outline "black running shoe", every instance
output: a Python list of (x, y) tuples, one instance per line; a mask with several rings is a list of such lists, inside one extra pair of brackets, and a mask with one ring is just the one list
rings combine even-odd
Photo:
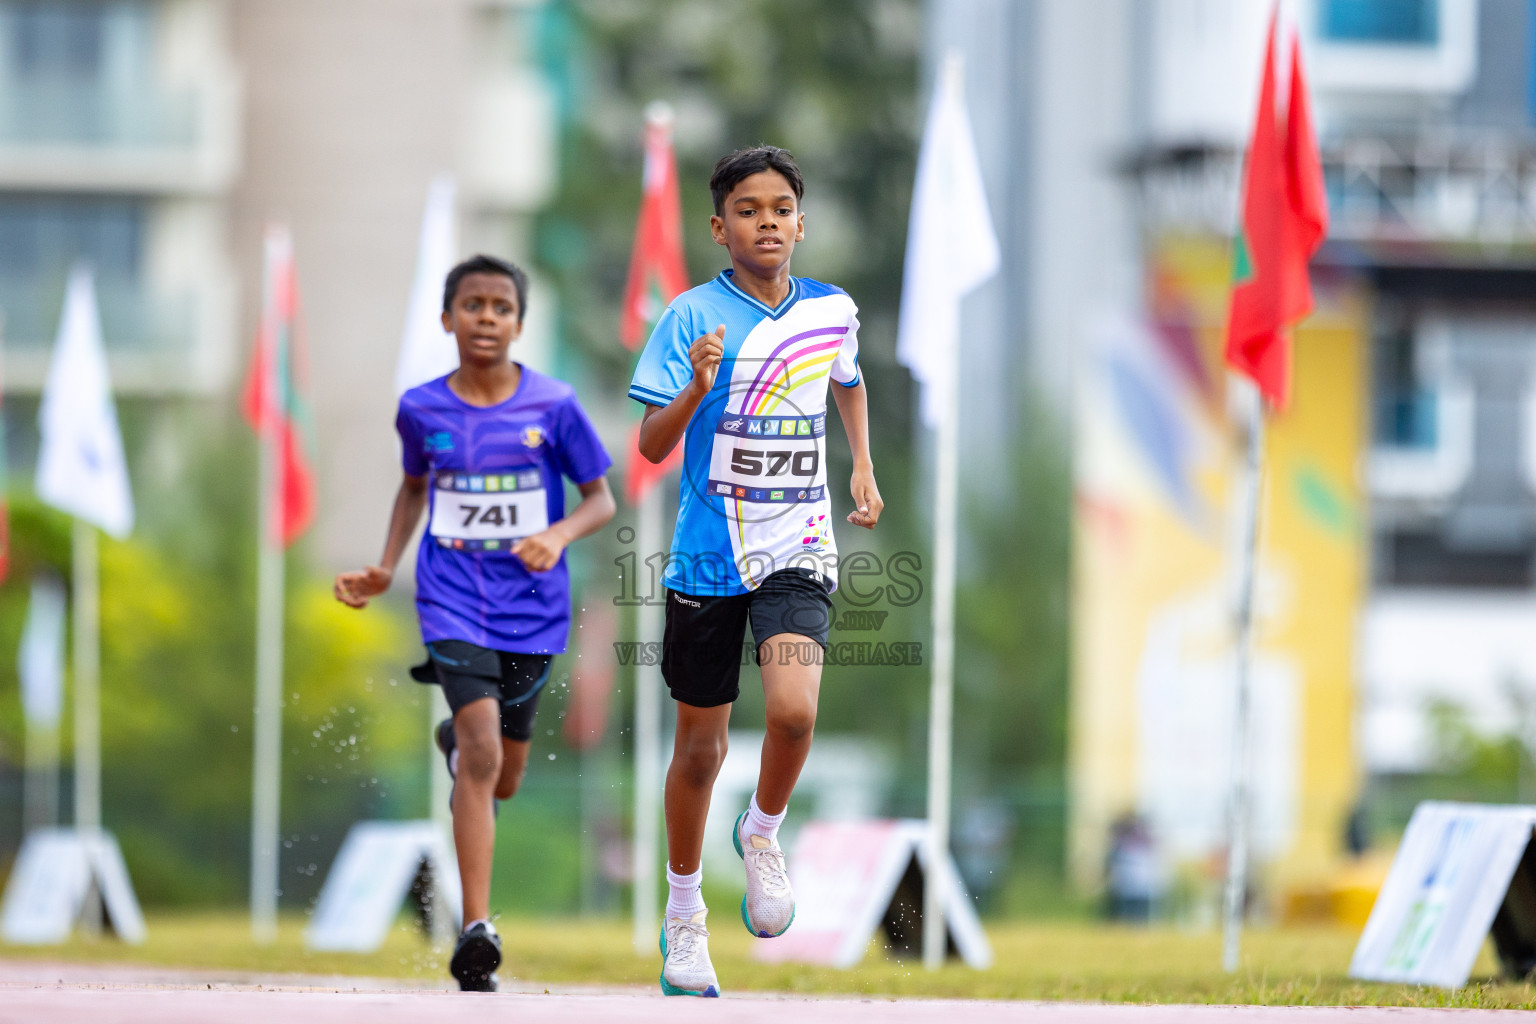
[(500, 937), (489, 923), (481, 921), (475, 923), (459, 937), (449, 965), (451, 974), (459, 983), (462, 991), (474, 991), (493, 992), (497, 990), (497, 978), (495, 972), (502, 959)]

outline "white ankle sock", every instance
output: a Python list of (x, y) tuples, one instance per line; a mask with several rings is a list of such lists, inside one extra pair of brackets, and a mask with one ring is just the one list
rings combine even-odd
[(767, 814), (759, 808), (755, 791), (749, 803), (749, 807), (742, 826), (742, 839), (754, 835), (759, 835), (770, 841), (774, 841), (778, 830), (787, 812), (787, 809), (775, 815)]
[(694, 914), (706, 909), (701, 893), (702, 875), (702, 866), (693, 873), (686, 875), (675, 874), (668, 865), (666, 874), (669, 887), (669, 896), (666, 904), (665, 917), (670, 918), (690, 919)]

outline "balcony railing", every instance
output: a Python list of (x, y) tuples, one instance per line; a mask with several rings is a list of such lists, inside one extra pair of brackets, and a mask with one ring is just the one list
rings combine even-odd
[[(1418, 243), (1469, 244), (1500, 247), (1536, 244), (1536, 144), (1526, 138), (1504, 134), (1445, 131), (1407, 135), (1351, 134), (1324, 140), (1322, 153), (1330, 205), (1330, 237), (1343, 240)], [(1126, 164), (1138, 189), (1144, 226), (1150, 230), (1200, 231), (1231, 235), (1236, 222), (1241, 182), (1240, 155), (1229, 147), (1193, 145), (1150, 147)]]

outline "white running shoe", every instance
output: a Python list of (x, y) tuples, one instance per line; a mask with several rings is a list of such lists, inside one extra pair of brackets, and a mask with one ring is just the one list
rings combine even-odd
[(760, 835), (742, 835), (747, 814), (745, 810), (737, 821), (732, 835), (736, 851), (745, 863), (746, 891), (741, 904), (741, 917), (746, 928), (753, 935), (762, 938), (772, 938), (783, 934), (793, 922), (796, 906), (783, 852), (776, 839), (768, 839)]
[(663, 993), (668, 996), (685, 995), (707, 997), (719, 997), (720, 990), (708, 949), (708, 932), (705, 925), (708, 910), (701, 910), (688, 919), (665, 917), (660, 938), (660, 949), (664, 959), (660, 982)]

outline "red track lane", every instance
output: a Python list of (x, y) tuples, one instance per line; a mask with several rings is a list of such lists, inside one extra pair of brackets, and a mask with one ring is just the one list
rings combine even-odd
[(549, 994), (520, 982), (517, 990), (484, 996), (408, 987), (410, 983), (376, 979), (273, 977), (231, 985), (199, 972), (0, 961), (0, 1024), (181, 1024), (185, 1022), (224, 1024), (305, 1024), (343, 1020), (382, 1024), (463, 1024), (468, 1010), (523, 1024), (667, 1024), (726, 1021), (747, 1024), (913, 1024), (936, 1021), (945, 1024), (1263, 1024), (1442, 1024), (1510, 1018), (1502, 1011), (1306, 1007), (1145, 1006), (1007, 1002), (813, 998), (749, 994), (714, 1000), (663, 997), (654, 990), (560, 990)]

